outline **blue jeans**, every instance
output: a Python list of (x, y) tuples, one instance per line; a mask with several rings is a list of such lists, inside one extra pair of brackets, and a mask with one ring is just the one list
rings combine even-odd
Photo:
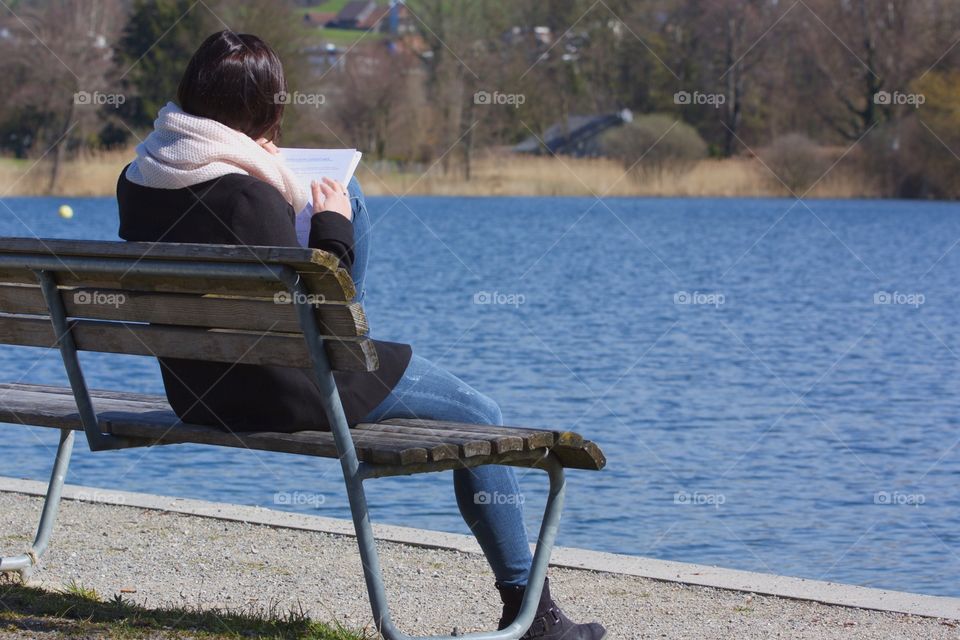
[(357, 302), (363, 302), (365, 291), (364, 286), (369, 258), (370, 232), (372, 227), (363, 192), (358, 180), (353, 176), (347, 187), (352, 209), (352, 218), (354, 229), (354, 260), (351, 271), (351, 276), (357, 289)]
[[(523, 499), (513, 467), (486, 465), (479, 467), (458, 469), (453, 472), (455, 496), (462, 516), (481, 546), (498, 582), (507, 585), (526, 585), (532, 560), (523, 513)], [(424, 358), (414, 355), (399, 383), (391, 392), (363, 421), (374, 422), (391, 418), (413, 418), (499, 425), (503, 424), (499, 406), (488, 397), (480, 393), (450, 373)], [(355, 243), (352, 275), (361, 299), (364, 294), (371, 225), (363, 194), (355, 177), (348, 186), (353, 208)]]

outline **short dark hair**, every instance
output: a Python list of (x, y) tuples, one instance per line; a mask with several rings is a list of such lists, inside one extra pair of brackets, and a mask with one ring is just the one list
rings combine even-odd
[(257, 36), (224, 30), (208, 37), (194, 54), (187, 66), (178, 88), (177, 99), (183, 111), (192, 115), (214, 119), (255, 139), (265, 137), (272, 140), (279, 136), (285, 101), (278, 95), (286, 92), (286, 84), (281, 61), (275, 51)]

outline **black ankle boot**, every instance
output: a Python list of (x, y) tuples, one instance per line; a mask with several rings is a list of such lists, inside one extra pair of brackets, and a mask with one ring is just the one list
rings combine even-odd
[[(551, 597), (549, 586), (549, 579), (546, 578), (533, 623), (521, 640), (602, 640), (606, 635), (606, 629), (598, 623), (578, 624), (568, 619)], [(504, 586), (497, 583), (504, 609), (497, 629), (503, 629), (512, 623), (520, 609), (525, 587), (513, 586)]]

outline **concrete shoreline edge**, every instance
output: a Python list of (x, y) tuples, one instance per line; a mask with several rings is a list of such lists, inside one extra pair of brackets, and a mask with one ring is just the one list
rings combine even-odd
[[(701, 565), (557, 546), (552, 557), (551, 566), (643, 577), (654, 580), (753, 593), (841, 606), (937, 618), (960, 620), (960, 598), (925, 595)], [(278, 511), (271, 509), (66, 484), (63, 494), (64, 499), (84, 502), (162, 511), (200, 517), (354, 537), (353, 524), (348, 520)], [(382, 524), (373, 526), (377, 539), (412, 546), (481, 554), (480, 548), (471, 536)], [(0, 492), (40, 496), (46, 493), (46, 483), (0, 476)], [(52, 543), (56, 544), (56, 531)]]

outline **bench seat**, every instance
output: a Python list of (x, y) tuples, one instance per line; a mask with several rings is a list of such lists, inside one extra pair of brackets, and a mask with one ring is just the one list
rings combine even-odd
[[(572, 432), (407, 419), (392, 419), (380, 423), (356, 425), (351, 431), (360, 461), (378, 465), (402, 466), (445, 462), (479, 464), (494, 463), (500, 459), (522, 464), (524, 460), (535, 461), (551, 451), (557, 455), (565, 467), (598, 470), (605, 466), (605, 458), (597, 445)], [(145, 440), (157, 445), (195, 443), (333, 458), (337, 457), (333, 434), (327, 431), (304, 431), (292, 433), (264, 432), (232, 432), (215, 427), (187, 424), (178, 419), (163, 396), (121, 392), (90, 390), (101, 428), (107, 433)], [(81, 420), (71, 388), (34, 384), (0, 384), (0, 422), (65, 429), (82, 430)]]

